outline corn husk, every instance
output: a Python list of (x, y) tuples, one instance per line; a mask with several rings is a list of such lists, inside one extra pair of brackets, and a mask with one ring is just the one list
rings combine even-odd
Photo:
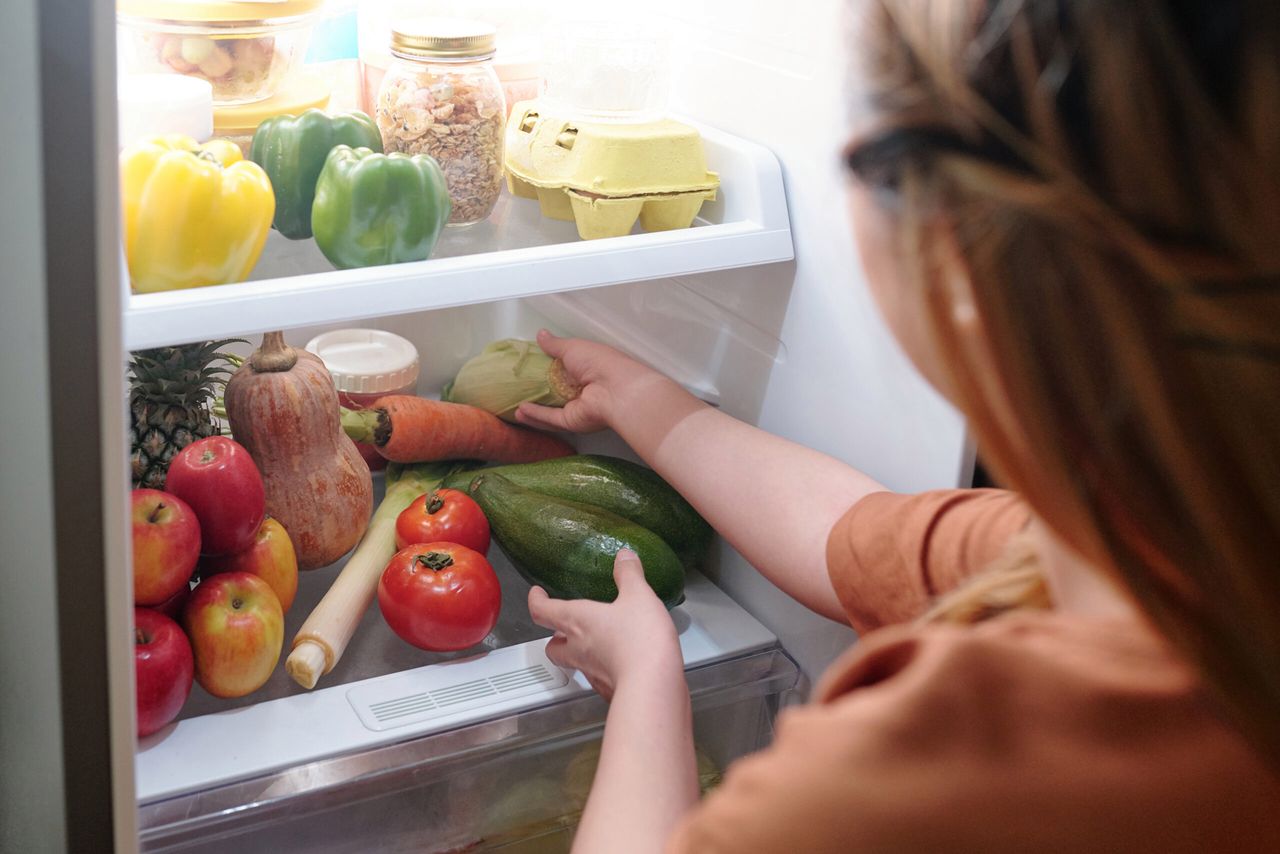
[(521, 403), (529, 402), (560, 408), (578, 396), (580, 389), (568, 377), (561, 362), (545, 354), (535, 342), (516, 339), (503, 339), (489, 344), (482, 352), (465, 363), (454, 380), (442, 391), (442, 399), (481, 408), (509, 422), (515, 422), (515, 412)]

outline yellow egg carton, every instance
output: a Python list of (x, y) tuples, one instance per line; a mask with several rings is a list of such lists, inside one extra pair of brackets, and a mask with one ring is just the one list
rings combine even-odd
[(690, 227), (704, 201), (715, 199), (719, 181), (717, 173), (707, 170), (703, 141), (695, 128), (669, 119), (637, 124), (580, 122), (546, 114), (538, 100), (519, 102), (512, 107), (506, 130), (505, 163), (508, 188), (515, 197), (538, 200), (544, 217), (575, 222), (583, 240), (628, 235), (638, 218), (643, 229), (650, 232)]

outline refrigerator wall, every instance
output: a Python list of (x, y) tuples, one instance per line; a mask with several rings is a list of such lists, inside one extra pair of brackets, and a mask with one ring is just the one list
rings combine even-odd
[[(794, 263), (699, 275), (674, 282), (631, 286), (594, 298), (611, 304), (632, 326), (633, 336), (661, 343), (661, 349), (718, 348), (724, 357), (707, 363), (724, 410), (785, 437), (830, 454), (870, 474), (892, 490), (915, 491), (969, 484), (973, 464), (961, 417), (919, 377), (878, 316), (853, 243), (839, 152), (859, 119), (846, 73), (854, 59), (847, 48), (857, 3), (835, 0), (783, 3), (772, 0), (652, 0), (643, 12), (669, 31), (675, 43), (671, 90), (674, 110), (767, 147), (781, 160), (796, 257)], [(777, 635), (812, 678), (853, 640), (853, 632), (814, 615), (776, 590), (728, 546), (722, 546), (716, 581)], [(723, 327), (718, 335), (665, 334), (672, 313), (652, 309), (672, 287), (684, 287), (679, 303), (720, 311)], [(610, 2), (590, 6), (594, 14), (635, 15), (636, 5)]]

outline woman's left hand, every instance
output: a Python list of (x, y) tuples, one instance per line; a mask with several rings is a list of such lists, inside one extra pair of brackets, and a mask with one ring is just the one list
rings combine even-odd
[(636, 554), (622, 549), (615, 558), (614, 577), (619, 593), (611, 604), (584, 600), (565, 601), (552, 599), (540, 586), (530, 589), (528, 604), (534, 623), (556, 632), (546, 647), (547, 657), (560, 666), (579, 670), (605, 699), (611, 699), (622, 682), (656, 676), (660, 678), (682, 674), (683, 664), (676, 629), (666, 609), (645, 580), (640, 560)]

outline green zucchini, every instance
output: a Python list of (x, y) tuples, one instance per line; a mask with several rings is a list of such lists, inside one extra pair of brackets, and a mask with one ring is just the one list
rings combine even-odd
[[(683, 497), (652, 470), (626, 460), (598, 455), (576, 455), (527, 464), (499, 466), (486, 470), (504, 477), (517, 485), (541, 494), (596, 506), (640, 525), (661, 536), (687, 567), (696, 569), (703, 561), (712, 537), (712, 529)], [(445, 486), (466, 491), (475, 472), (458, 472), (445, 481)]]
[(613, 560), (620, 549), (629, 548), (640, 557), (647, 581), (668, 609), (683, 601), (684, 569), (678, 557), (661, 537), (640, 525), (595, 506), (541, 494), (518, 485), (503, 476), (486, 470), (474, 474), (469, 491), (487, 517), (494, 538), (519, 572), (532, 584), (540, 585), (553, 597), (565, 599), (587, 598), (608, 603), (618, 596), (613, 576)]

